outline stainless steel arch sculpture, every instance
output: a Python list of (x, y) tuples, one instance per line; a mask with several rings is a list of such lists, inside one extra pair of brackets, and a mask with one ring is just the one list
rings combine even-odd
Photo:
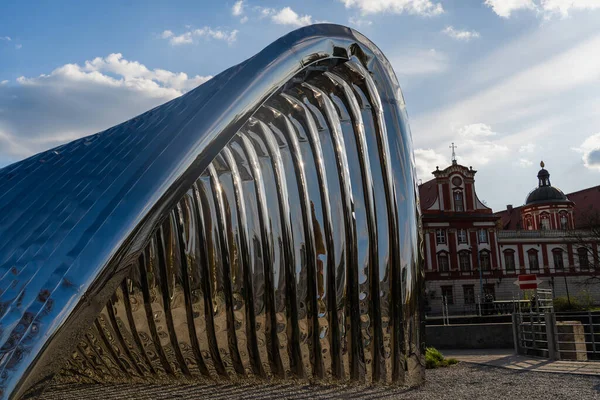
[(411, 140), (402, 94), (390, 64), (373, 43), (357, 32), (341, 26), (324, 24), (302, 28), (279, 39), (252, 58), (224, 72), (187, 94), (112, 128), (34, 156), (0, 170), (0, 398), (16, 397), (42, 387), (57, 371), (93, 381), (255, 376), (375, 381), (420, 384), (423, 376), (423, 330), (421, 326), (422, 252)]

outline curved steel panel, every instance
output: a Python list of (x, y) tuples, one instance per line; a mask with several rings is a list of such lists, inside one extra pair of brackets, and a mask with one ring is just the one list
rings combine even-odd
[(286, 35), (250, 59), (227, 70), (189, 93), (110, 129), (39, 154), (0, 170), (0, 397), (15, 397), (41, 388), (58, 370), (66, 380), (93, 381), (261, 377), (393, 382), (414, 385), (423, 382), (422, 251), (411, 139), (403, 98), (391, 66), (376, 46), (358, 32), (341, 26), (324, 24), (303, 28)]

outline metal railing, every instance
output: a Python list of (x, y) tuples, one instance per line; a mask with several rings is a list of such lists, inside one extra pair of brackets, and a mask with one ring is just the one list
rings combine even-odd
[(498, 233), (498, 239), (519, 238), (523, 239), (532, 238), (545, 238), (580, 237), (590, 235), (590, 231), (576, 230), (499, 230)]
[(586, 312), (555, 313), (554, 335), (556, 346), (557, 358), (562, 359), (577, 360), (581, 361), (590, 360), (600, 360), (600, 313), (588, 311)]
[(565, 313), (543, 312), (518, 313), (513, 314), (513, 330), (515, 342), (515, 349), (518, 354), (523, 354), (549, 358), (555, 360), (591, 361), (600, 360), (600, 312), (585, 311), (587, 312), (569, 312)]

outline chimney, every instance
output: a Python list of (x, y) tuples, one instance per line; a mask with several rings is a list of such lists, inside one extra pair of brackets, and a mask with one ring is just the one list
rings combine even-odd
[(510, 204), (506, 206), (508, 212), (511, 213), (513, 209), (513, 206)]

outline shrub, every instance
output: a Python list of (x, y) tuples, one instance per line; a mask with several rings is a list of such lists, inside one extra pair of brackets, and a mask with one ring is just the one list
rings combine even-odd
[(445, 359), (440, 351), (432, 347), (426, 347), (426, 369), (432, 369), (440, 367), (445, 367), (459, 363), (457, 362), (459, 361), (453, 358)]
[(565, 296), (560, 296), (553, 299), (554, 310), (557, 312), (574, 311), (579, 311), (583, 308), (577, 299), (572, 296), (569, 304), (569, 299)]

